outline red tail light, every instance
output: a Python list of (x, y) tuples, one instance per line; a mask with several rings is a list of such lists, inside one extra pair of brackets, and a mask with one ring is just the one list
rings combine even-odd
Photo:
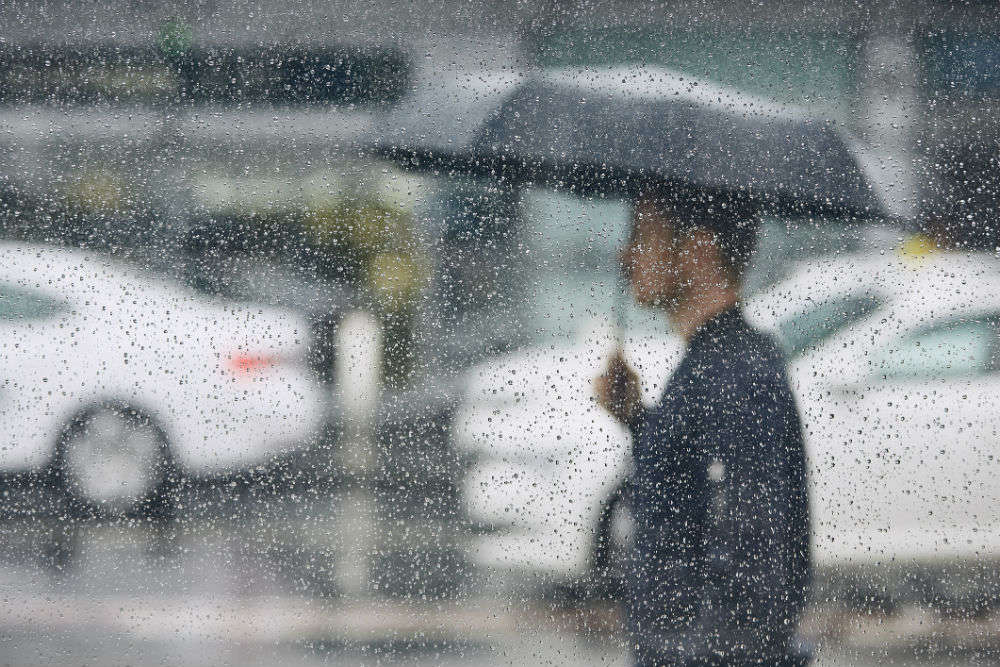
[(263, 371), (281, 362), (282, 358), (278, 355), (259, 355), (248, 354), (240, 352), (232, 355), (227, 359), (227, 369), (235, 375), (240, 376), (250, 376)]

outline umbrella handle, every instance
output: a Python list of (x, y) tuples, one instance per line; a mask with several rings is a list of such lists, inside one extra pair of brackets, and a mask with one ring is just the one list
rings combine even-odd
[(626, 277), (620, 276), (616, 281), (612, 306), (614, 316), (613, 321), (615, 329), (613, 334), (616, 340), (619, 352), (624, 344), (624, 337), (628, 327), (627, 316), (627, 310), (630, 305), (631, 295), (631, 287)]

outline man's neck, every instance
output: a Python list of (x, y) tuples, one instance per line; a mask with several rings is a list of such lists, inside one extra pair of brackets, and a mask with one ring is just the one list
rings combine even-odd
[(697, 330), (716, 315), (736, 305), (739, 299), (739, 291), (731, 286), (727, 285), (712, 285), (691, 291), (678, 301), (668, 314), (672, 327), (685, 341), (689, 341)]

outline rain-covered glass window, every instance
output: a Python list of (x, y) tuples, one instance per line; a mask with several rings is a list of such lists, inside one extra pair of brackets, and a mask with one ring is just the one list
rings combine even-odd
[(941, 0), (845, 5), (813, 3), (433, 0), (420, 3), (43, 0), (0, 7), (0, 663), (12, 665), (818, 665), (985, 666), (1000, 656), (1000, 475), (996, 474), (1000, 426), (1000, 23), (990, 2)]

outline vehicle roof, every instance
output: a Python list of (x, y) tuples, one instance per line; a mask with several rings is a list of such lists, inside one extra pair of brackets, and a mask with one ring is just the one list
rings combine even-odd
[(760, 321), (779, 320), (808, 308), (809, 304), (842, 295), (851, 294), (879, 296), (889, 301), (916, 300), (957, 307), (967, 307), (977, 303), (995, 307), (1000, 305), (1000, 260), (993, 253), (945, 251), (914, 255), (893, 251), (827, 255), (797, 262), (787, 278), (748, 300), (747, 308)]
[(301, 349), (308, 337), (308, 323), (300, 313), (288, 308), (233, 302), (201, 294), (177, 281), (158, 276), (99, 252), (41, 245), (0, 242), (0, 278), (27, 289), (38, 289), (74, 303), (73, 315), (82, 310), (98, 314), (87, 330), (102, 335), (109, 330), (129, 336), (149, 336), (150, 342), (159, 341), (169, 347), (177, 345), (168, 335), (178, 331), (195, 336), (201, 345), (255, 346), (292, 351)]
[(77, 306), (93, 305), (120, 305), (137, 297), (145, 308), (155, 303), (167, 308), (175, 308), (179, 306), (223, 308), (228, 312), (246, 311), (263, 312), (286, 318), (290, 316), (299, 317), (298, 313), (282, 307), (232, 301), (203, 294), (172, 278), (161, 275), (100, 251), (39, 244), (0, 241), (0, 278), (26, 289), (39, 289), (59, 298), (69, 298), (77, 302)]
[(0, 242), (0, 277), (17, 282), (27, 287), (70, 291), (75, 293), (92, 292), (97, 284), (105, 284), (109, 281), (132, 283), (145, 287), (157, 286), (169, 289), (174, 283), (123, 261), (96, 251), (39, 244), (31, 244), (12, 242)]

